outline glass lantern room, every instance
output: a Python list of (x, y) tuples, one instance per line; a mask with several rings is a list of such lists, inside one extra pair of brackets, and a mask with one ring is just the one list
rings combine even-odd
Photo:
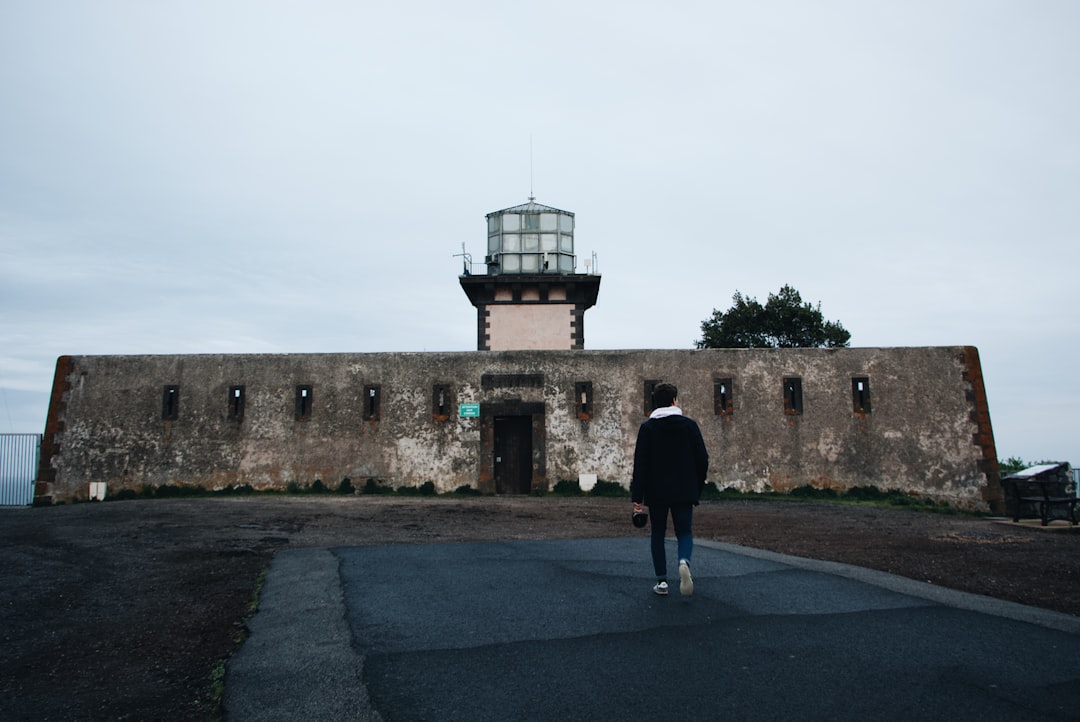
[(574, 213), (535, 203), (531, 197), (528, 203), (487, 214), (488, 236), (486, 259), (488, 275), (507, 274), (572, 274), (575, 270), (574, 241)]

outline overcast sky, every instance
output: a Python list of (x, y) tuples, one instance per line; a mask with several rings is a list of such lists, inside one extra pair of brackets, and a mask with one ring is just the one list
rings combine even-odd
[(1080, 260), (1080, 4), (1072, 0), (677, 2), (266, 2), (156, 2), (0, 0), (0, 432), (41, 432), (56, 358), (63, 354), (475, 351), (476, 313), (458, 284), (462, 243), (480, 261), (485, 251), (485, 213), (535, 199), (576, 214), (579, 265), (595, 251), (603, 279), (597, 306), (586, 314), (587, 349), (691, 348), (714, 307), (726, 311), (736, 290), (763, 301), (787, 282), (852, 333), (852, 346), (976, 345), (980, 350), (999, 456), (1080, 462), (1077, 289)]

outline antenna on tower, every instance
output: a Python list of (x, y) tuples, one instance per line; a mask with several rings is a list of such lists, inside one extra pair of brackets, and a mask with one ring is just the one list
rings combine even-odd
[(533, 140), (531, 132), (530, 134), (530, 186), (529, 201), (531, 202), (535, 200), (533, 185)]
[(455, 254), (451, 257), (463, 257), (463, 275), (467, 276), (471, 275), (472, 265), (472, 255), (466, 252), (465, 243), (461, 243), (462, 251), (460, 254)]

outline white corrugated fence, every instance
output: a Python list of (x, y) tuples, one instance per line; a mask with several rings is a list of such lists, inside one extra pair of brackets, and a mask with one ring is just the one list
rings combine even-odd
[(0, 435), (0, 506), (26, 506), (32, 504), (34, 484), (37, 473), (42, 435), (29, 433), (9, 433)]

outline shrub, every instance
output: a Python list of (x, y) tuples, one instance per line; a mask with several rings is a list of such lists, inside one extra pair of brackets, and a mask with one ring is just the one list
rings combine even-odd
[(202, 487), (196, 486), (187, 486), (179, 485), (165, 484), (153, 488), (152, 492), (153, 498), (170, 498), (200, 496), (205, 495), (206, 491)]
[(467, 485), (462, 485), (456, 488), (453, 493), (467, 496), (478, 496), (482, 494), (478, 489), (474, 489), (472, 486), (465, 484)]
[(424, 496), (433, 496), (437, 494), (435, 487), (434, 482), (428, 481), (418, 486), (403, 486), (397, 488), (396, 493), (403, 495)]
[(887, 497), (887, 492), (883, 491), (875, 485), (859, 486), (849, 488), (843, 495), (846, 499), (865, 501), (875, 501), (883, 499)]
[(827, 488), (818, 488), (808, 484), (795, 488), (790, 492), (790, 496), (798, 498), (823, 499), (829, 499), (836, 498), (838, 495), (835, 490)]
[(289, 481), (286, 485), (286, 493), (291, 494), (299, 494), (303, 493), (307, 490), (298, 483), (300, 482), (293, 481)]
[(629, 496), (629, 491), (618, 482), (598, 480), (588, 494), (592, 496), (603, 497), (625, 497)]
[(553, 494), (563, 496), (579, 496), (583, 493), (577, 480), (560, 480), (555, 485), (552, 491)]
[(348, 477), (344, 477), (337, 489), (337, 493), (342, 494), (355, 494), (356, 491)]
[(382, 494), (393, 493), (393, 488), (379, 483), (377, 479), (373, 478), (368, 478), (363, 489), (363, 494)]
[(316, 479), (310, 487), (309, 491), (312, 493), (317, 493), (319, 494), (326, 493), (328, 490), (321, 479)]

